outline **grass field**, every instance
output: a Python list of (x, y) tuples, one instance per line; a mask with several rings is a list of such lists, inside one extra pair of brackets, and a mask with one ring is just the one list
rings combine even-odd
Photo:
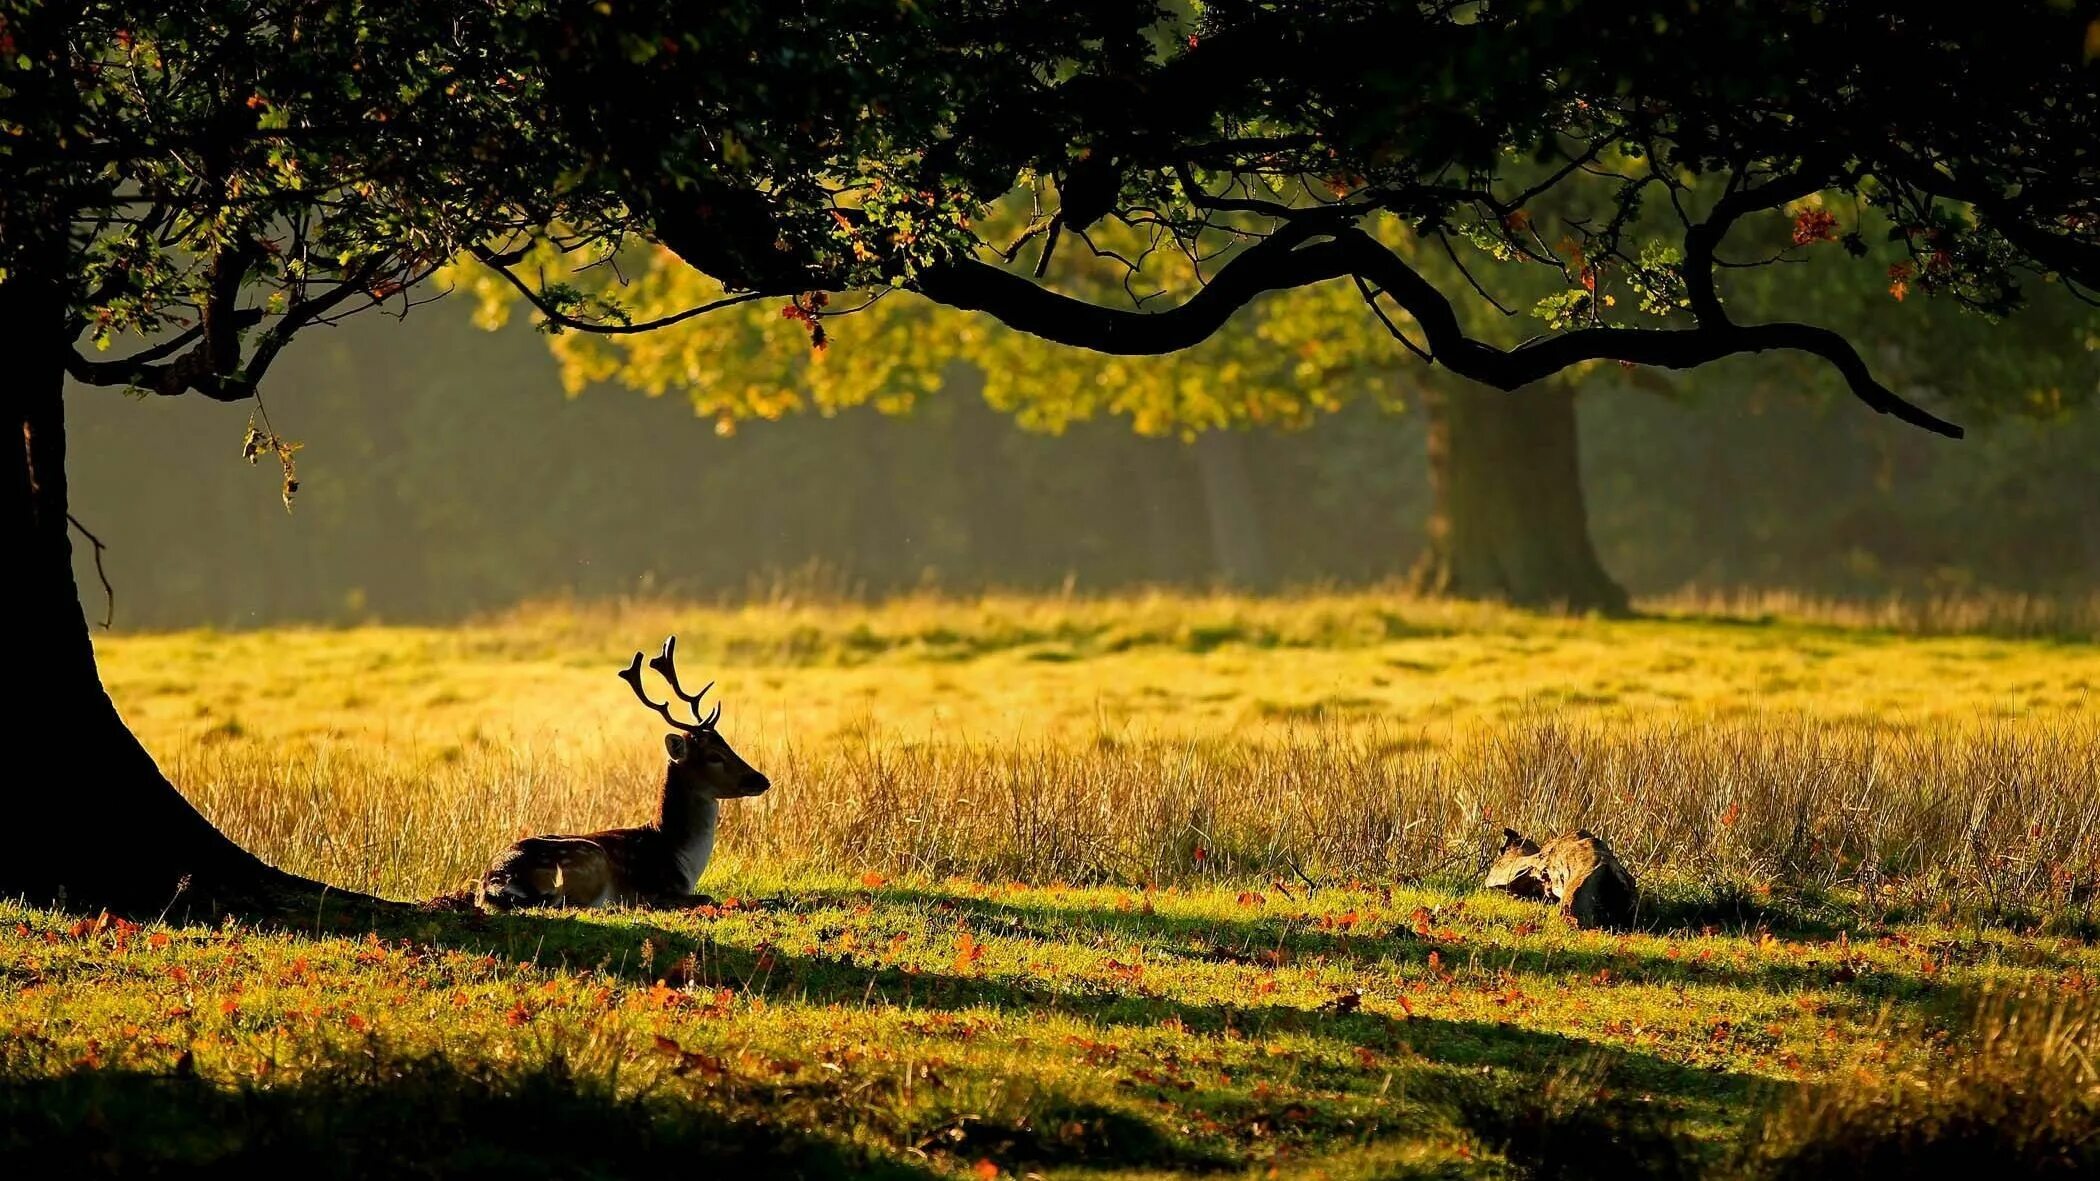
[[(632, 651), (677, 630), (683, 667), (721, 682), (725, 732), (777, 787), (729, 808), (708, 911), (649, 913), (316, 917), (295, 929), (127, 922), (0, 908), (0, 1156), (61, 1147), (78, 1172), (266, 1158), (337, 1176), (415, 1152), (437, 1173), (529, 1166), (555, 1176), (622, 1175), (659, 1150), (708, 1155), (759, 1174), (942, 1176), (1816, 1175), (1975, 1150), (2003, 1173), (2100, 1161), (2095, 894), (2100, 881), (2100, 662), (2092, 604), (1974, 603), (1866, 608), (1676, 601), (1634, 620), (1565, 619), (1364, 594), (830, 603), (545, 605), (463, 627), (114, 635), (99, 646), (112, 695), (179, 784), (235, 836), (288, 868), (405, 898), (447, 891), (518, 833), (638, 821), (661, 774), (658, 726), (612, 676)], [(1503, 824), (1541, 832), (1582, 823), (1608, 837), (1647, 887), (1638, 930), (1576, 931), (1546, 909), (1472, 889)]]

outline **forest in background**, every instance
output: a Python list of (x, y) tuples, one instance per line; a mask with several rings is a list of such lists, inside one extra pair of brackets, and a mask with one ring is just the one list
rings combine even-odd
[[(865, 408), (746, 424), (725, 436), (678, 397), (652, 398), (606, 384), (567, 398), (543, 339), (520, 323), (491, 334), (469, 324), (466, 300), (445, 300), (396, 321), (364, 318), (300, 342), (274, 372), (266, 405), (279, 433), (302, 442), (296, 512), (279, 503), (275, 465), (252, 468), (239, 457), (249, 407), (71, 389), (75, 515), (104, 541), (118, 628), (318, 622), (447, 620), (533, 598), (651, 593), (734, 597), (818, 570), (829, 587), (873, 593), (916, 587), (1104, 590), (1142, 584), (1369, 584), (1405, 577), (1424, 547), (1429, 494), (1421, 414), (1353, 404), (1298, 431), (1216, 431), (1189, 441), (1134, 436), (1121, 421), (1079, 422), (1057, 436), (1030, 433), (982, 402), (967, 371), (901, 418)], [(1605, 366), (1580, 386), (1581, 457), (1593, 534), (1606, 569), (1637, 596), (1684, 588), (1779, 588), (1842, 596), (1990, 589), (2084, 594), (2100, 577), (2100, 419), (2089, 412), (1979, 422), (1968, 441), (1948, 442), (1800, 386), (1804, 372), (1751, 357), (1699, 372), (1728, 396), (1674, 400)], [(91, 619), (105, 610), (88, 546), (79, 547), (78, 570)], [(138, 486), (183, 490), (180, 496), (137, 496)]]

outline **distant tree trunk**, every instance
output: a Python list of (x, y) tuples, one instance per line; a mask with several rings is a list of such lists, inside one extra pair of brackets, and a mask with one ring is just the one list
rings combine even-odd
[(1256, 496), (1246, 455), (1246, 437), (1238, 431), (1210, 430), (1197, 435), (1194, 447), (1209, 523), (1215, 572), (1220, 579), (1234, 586), (1258, 588), (1268, 584), (1269, 563)]
[(1428, 549), (1415, 575), (1418, 586), (1431, 593), (1614, 613), (1627, 609), (1627, 595), (1601, 567), (1590, 538), (1578, 460), (1575, 408), (1571, 390), (1541, 386), (1510, 393), (1482, 389), (1432, 390), (1425, 393), (1432, 500)]
[[(172, 903), (179, 909), (246, 908), (313, 894), (319, 886), (270, 868), (215, 829), (165, 778), (119, 716), (103, 688), (72, 572), (64, 436), (64, 360), (69, 343), (60, 290), (18, 270), (0, 285), (0, 355), (7, 359), (6, 412), (14, 422), (0, 467), (0, 544), (7, 556), (13, 610), (8, 632), (13, 694), (8, 778), (0, 802), (9, 837), (7, 854), (0, 858), (0, 896), (155, 914)], [(165, 490), (141, 487), (141, 495), (165, 494)]]
[(1106, 445), (1116, 469), (1128, 472), (1128, 482), (1143, 514), (1142, 568), (1134, 571), (1148, 582), (1164, 585), (1202, 577), (1208, 555), (1204, 546), (1190, 541), (1194, 526), (1191, 483), (1178, 442), (1129, 434)]

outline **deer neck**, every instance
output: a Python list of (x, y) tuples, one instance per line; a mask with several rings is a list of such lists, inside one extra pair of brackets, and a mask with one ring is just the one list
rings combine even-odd
[(658, 828), (669, 841), (682, 882), (690, 890), (710, 861), (715, 843), (720, 811), (720, 802), (712, 797), (696, 797), (676, 786), (675, 769), (667, 770), (658, 824)]

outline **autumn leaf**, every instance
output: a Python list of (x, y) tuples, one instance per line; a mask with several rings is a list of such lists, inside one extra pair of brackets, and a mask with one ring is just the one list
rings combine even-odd
[(958, 973), (967, 973), (984, 958), (985, 948), (971, 933), (966, 930), (958, 933), (956, 940), (955, 967)]
[(979, 1159), (973, 1167), (973, 1174), (984, 1181), (993, 1181), (1000, 1176), (1001, 1171), (998, 1165), (988, 1159)]
[(1915, 274), (1914, 268), (1908, 263), (1898, 263), (1889, 267), (1887, 273), (1890, 281), (1888, 289), (1892, 297), (1899, 301), (1904, 300), (1909, 292), (1911, 281)]
[(1804, 246), (1836, 240), (1837, 218), (1822, 208), (1803, 209), (1797, 216), (1793, 227), (1792, 240), (1795, 246)]
[(871, 871), (861, 875), (860, 884), (866, 889), (877, 889), (887, 884), (888, 880), (885, 876), (877, 872)]

